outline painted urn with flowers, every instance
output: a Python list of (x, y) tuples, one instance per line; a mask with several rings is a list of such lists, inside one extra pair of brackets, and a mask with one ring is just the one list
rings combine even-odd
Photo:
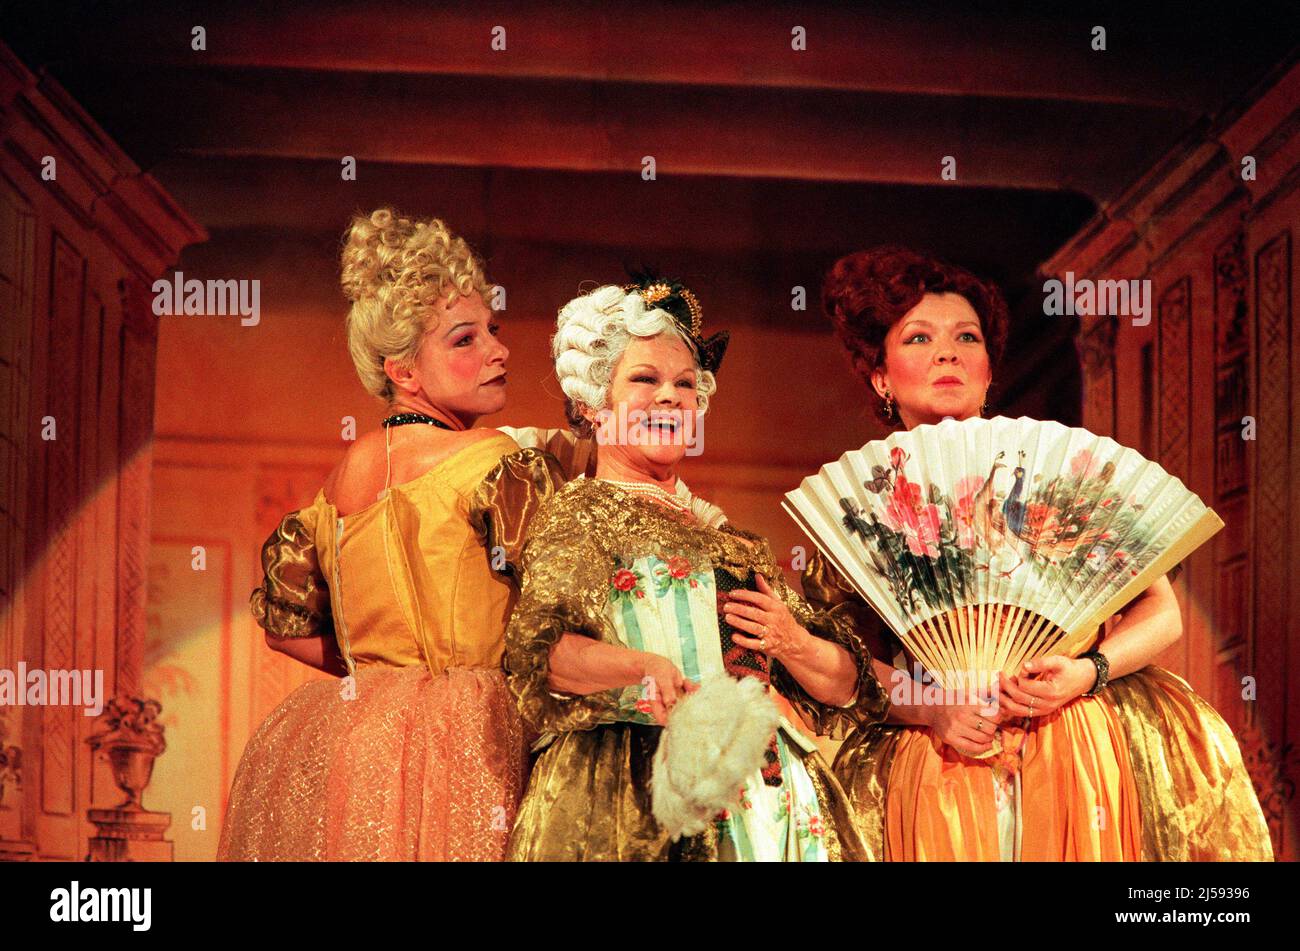
[(86, 740), (93, 750), (106, 756), (110, 764), (115, 782), (128, 798), (115, 808), (126, 811), (142, 811), (141, 795), (151, 779), (155, 759), (166, 750), (162, 724), (156, 722), (162, 708), (157, 701), (128, 697), (114, 697), (96, 720), (95, 732)]

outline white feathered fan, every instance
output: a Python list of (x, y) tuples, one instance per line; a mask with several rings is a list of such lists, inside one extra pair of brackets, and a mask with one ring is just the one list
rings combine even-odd
[(997, 417), (924, 425), (874, 441), (828, 465), (786, 495), (785, 508), (943, 688), (957, 691), (987, 684), (1000, 671), (1014, 673), (1024, 661), (1052, 654), (1079, 655), (1092, 643), (1100, 624), (1223, 527), (1223, 521), (1179, 480), (1133, 450), (1084, 430), (1046, 421)]
[(777, 708), (758, 679), (750, 677), (736, 678), (724, 673), (705, 680), (698, 690), (681, 698), (669, 717), (653, 759), (651, 788), (653, 815), (673, 840), (703, 832), (717, 813), (726, 808), (738, 808), (741, 787), (747, 779), (758, 773), (764, 764), (764, 752), (781, 718)]

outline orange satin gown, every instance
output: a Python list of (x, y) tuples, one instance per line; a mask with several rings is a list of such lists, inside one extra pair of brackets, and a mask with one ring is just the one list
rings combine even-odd
[[(1018, 791), (1009, 770), (988, 760), (974, 760), (939, 742), (928, 728), (909, 728), (901, 732), (894, 757), (885, 804), (885, 859), (896, 861), (996, 861), (1008, 857), (1026, 861), (1137, 860), (1141, 854), (1140, 806), (1123, 731), (1111, 706), (1094, 699), (1078, 698), (1048, 717), (1035, 717), (1028, 731), (1017, 728), (1004, 731), (1004, 744), (1020, 744), (1019, 754), (1006, 757), (1008, 761), (1020, 760)], [(1017, 810), (1018, 843), (1009, 850), (999, 831), (999, 781), (1012, 788), (1008, 809)]]

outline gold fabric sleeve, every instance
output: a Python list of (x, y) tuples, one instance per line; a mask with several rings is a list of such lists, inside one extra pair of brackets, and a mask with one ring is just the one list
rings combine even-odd
[(1159, 667), (1151, 666), (1112, 681), (1101, 696), (1114, 707), (1127, 739), (1141, 806), (1143, 860), (1163, 861), (1272, 861), (1273, 852), (1266, 821), (1235, 737), (1222, 717), (1182, 679)]
[(499, 430), (514, 439), (521, 449), (534, 448), (547, 452), (558, 461), (564, 480), (571, 479), (583, 474), (594, 475), (598, 448), (594, 437), (580, 438), (568, 429), (549, 429), (538, 427), (518, 427), (500, 426)]
[(524, 720), (541, 734), (590, 729), (598, 724), (616, 722), (622, 687), (583, 696), (567, 696), (552, 690), (548, 682), (550, 649), (566, 631), (617, 644), (618, 639), (604, 613), (610, 560), (599, 546), (589, 520), (596, 513), (566, 504), (541, 505), (522, 553), (521, 592), (506, 632), (506, 663), (510, 687)]
[[(840, 642), (855, 656), (860, 668), (858, 701), (853, 710), (853, 725), (864, 726), (885, 721), (890, 705), (887, 688), (880, 684), (872, 669), (872, 649), (864, 631), (882, 631), (882, 624), (878, 616), (857, 593), (850, 582), (814, 547), (800, 578), (805, 599), (812, 610), (825, 613), (846, 632)], [(888, 631), (883, 631), (886, 637), (878, 639), (887, 643)], [(874, 689), (867, 684), (868, 676)]]
[(789, 586), (766, 541), (760, 536), (727, 524), (720, 531), (754, 541), (755, 568), (769, 579), (774, 591), (790, 611), (795, 620), (813, 635), (837, 644), (849, 652), (857, 667), (857, 684), (852, 702), (843, 707), (826, 704), (813, 698), (777, 659), (771, 665), (772, 684), (811, 724), (818, 734), (841, 740), (857, 726), (885, 719), (889, 704), (888, 696), (874, 675), (871, 653), (858, 635), (848, 616), (819, 609), (799, 595)]
[(314, 542), (315, 522), (319, 509), (313, 506), (285, 516), (263, 545), (261, 559), (265, 579), (250, 595), (250, 609), (258, 624), (270, 635), (277, 638), (297, 638), (334, 635), (329, 591), (319, 564)]
[(531, 523), (541, 506), (566, 479), (560, 462), (547, 452), (534, 448), (527, 448), (503, 457), (476, 488), (469, 505), (469, 523), (482, 540), (490, 562), (495, 569), (518, 580), (520, 561)]
[(856, 820), (856, 826), (873, 861), (884, 861), (886, 857), (886, 805), (889, 780), (898, 743), (909, 727), (875, 722), (854, 733), (838, 748), (832, 767), (832, 772), (845, 790)]

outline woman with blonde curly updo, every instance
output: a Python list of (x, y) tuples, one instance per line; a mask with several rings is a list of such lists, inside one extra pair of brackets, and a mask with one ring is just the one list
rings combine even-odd
[[(416, 220), (383, 209), (353, 219), (342, 253), (342, 287), (351, 304), (347, 319), (348, 346), (363, 386), (385, 404), (383, 427), (357, 438), (309, 507), (287, 515), (262, 549), (265, 577), (250, 604), (271, 648), (343, 678), (306, 684), (289, 696), (264, 722), (246, 747), (232, 790), (218, 857), (233, 860), (500, 860), (527, 774), (527, 734), (506, 687), (502, 666), (504, 629), (516, 594), (510, 575), (524, 527), (542, 492), (588, 464), (592, 446), (540, 431), (474, 428), (478, 419), (504, 408), (507, 350), (499, 339), (481, 265), (465, 243), (437, 219)], [(518, 463), (534, 466), (547, 480), (497, 489), (482, 484), (485, 474), (526, 445)]]
[[(798, 726), (800, 711), (824, 730), (868, 716), (885, 702), (866, 660), (855, 664), (851, 630), (812, 610), (788, 587), (764, 539), (731, 525), (719, 509), (692, 495), (676, 473), (679, 461), (698, 444), (727, 335), (702, 336), (700, 303), (681, 283), (643, 276), (629, 287), (601, 286), (562, 308), (553, 345), (556, 370), (576, 427), (595, 432), (601, 448), (594, 478), (574, 478), (541, 505), (523, 552), (520, 599), (507, 631), (509, 683), (526, 721), (543, 735), (508, 853), (512, 860), (637, 860), (836, 861), (866, 857), (842, 792), (814, 745)], [(651, 766), (670, 714), (686, 694), (725, 698), (728, 678), (757, 680), (776, 706), (769, 720), (742, 716), (746, 708), (708, 708), (733, 733), (754, 722), (754, 761), (735, 753), (736, 745), (705, 767), (709, 782), (721, 783), (718, 799), (669, 781), (650, 789)], [(694, 817), (671, 831), (662, 821), (661, 796), (670, 788), (693, 804)], [(716, 738), (706, 724), (671, 735), (673, 743), (704, 752)]]

